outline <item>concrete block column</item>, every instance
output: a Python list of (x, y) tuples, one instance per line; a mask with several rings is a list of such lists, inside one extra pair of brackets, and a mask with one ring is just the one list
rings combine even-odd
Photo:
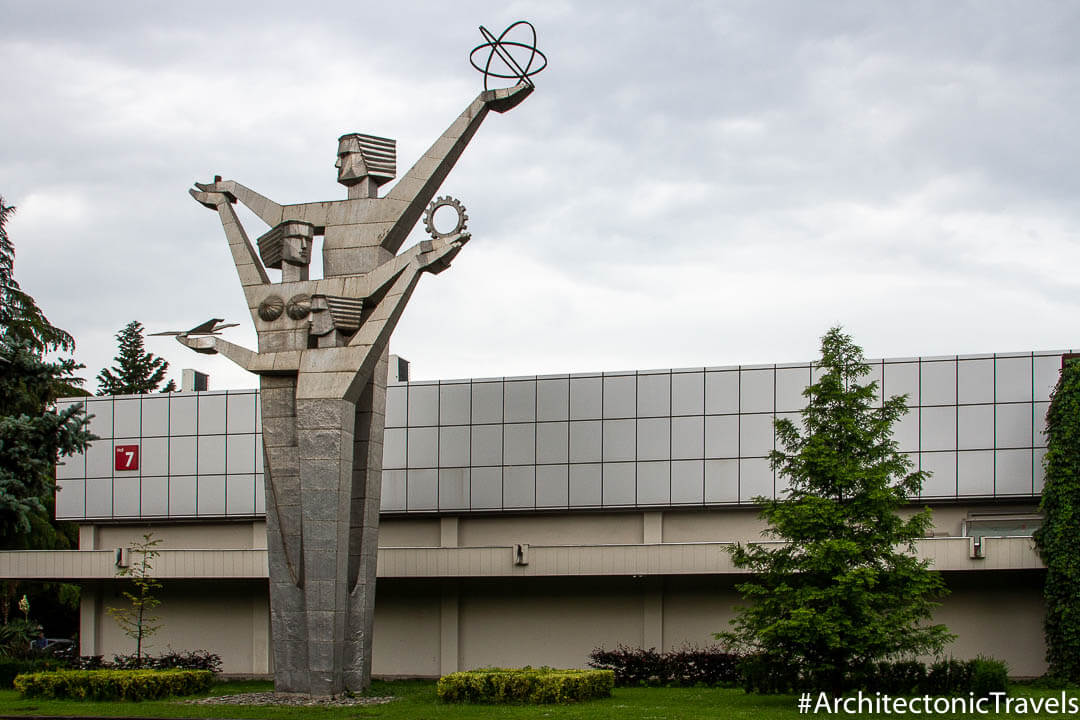
[(642, 516), (642, 521), (643, 533), (642, 542), (646, 544), (655, 544), (663, 542), (663, 512), (657, 511), (645, 511)]
[(459, 589), (456, 583), (447, 583), (442, 586), (441, 592), (440, 619), (440, 674), (445, 675), (460, 670), (460, 652), (459, 648), (460, 626), (460, 612)]
[(306, 610), (306, 637), (310, 694), (329, 695), (339, 694), (344, 689), (343, 667), (347, 606), (349, 532), (352, 495), (352, 458), (354, 443), (355, 406), (347, 400), (303, 398), (296, 402), (299, 452), (303, 580), (302, 584)]
[(370, 681), (378, 543), (379, 513), (381, 502), (383, 439), (385, 420), (386, 378), (389, 354), (384, 350), (371, 377), (365, 385), (355, 406), (355, 441), (352, 451), (351, 474), (350, 515), (348, 527), (348, 600), (344, 641), (344, 683), (346, 688), (358, 691), (366, 688)]
[(283, 692), (307, 692), (308, 678), (308, 656), (305, 602), (303, 590), (304, 572), (301, 550), (303, 541), (301, 521), (299, 452), (296, 428), (296, 376), (277, 376), (263, 375), (260, 383), (264, 454), (267, 536), (271, 622), (276, 689)]
[(664, 652), (664, 589), (662, 577), (651, 577), (644, 580), (645, 585), (643, 589), (642, 636), (642, 647), (646, 649), (655, 647), (659, 652)]
[(80, 599), (79, 651), (81, 655), (88, 656), (101, 654), (101, 630), (100, 623), (103, 612), (102, 586), (98, 585), (89, 585), (82, 588)]

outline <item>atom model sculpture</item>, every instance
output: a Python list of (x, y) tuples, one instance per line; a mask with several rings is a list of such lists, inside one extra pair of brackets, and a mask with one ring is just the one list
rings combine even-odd
[[(547, 67), (547, 58), (536, 46), (536, 32), (534, 26), (527, 21), (522, 20), (510, 24), (497, 38), (483, 26), (478, 27), (486, 42), (475, 47), (469, 54), (470, 64), (484, 75), (484, 90), (487, 91), (489, 78), (503, 78), (515, 80), (532, 86), (531, 76), (537, 74)], [(513, 30), (523, 25), (531, 35), (531, 42), (521, 42), (503, 39)], [(513, 56), (511, 48), (522, 48), (529, 52), (529, 58), (523, 67)], [(475, 57), (485, 49), (490, 49), (482, 68)], [(502, 65), (496, 65), (497, 71), (492, 69), (492, 63), (496, 56)], [(539, 64), (534, 69), (533, 64), (539, 59)]]

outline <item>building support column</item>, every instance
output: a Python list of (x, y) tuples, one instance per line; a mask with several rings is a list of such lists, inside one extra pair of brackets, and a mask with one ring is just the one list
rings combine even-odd
[(256, 674), (269, 674), (272, 670), (270, 662), (271, 650), (270, 616), (269, 609), (269, 594), (261, 591), (263, 587), (260, 585), (253, 595), (251, 611), (252, 629), (252, 672)]
[(440, 674), (444, 675), (460, 670), (459, 637), (460, 613), (459, 588), (456, 582), (451, 581), (442, 584), (440, 619)]
[(658, 544), (663, 542), (663, 512), (659, 511), (649, 511), (643, 513), (643, 523), (642, 542), (645, 544)]
[(99, 584), (83, 585), (80, 598), (79, 654), (85, 656), (92, 656), (101, 654), (100, 631), (100, 615), (104, 612), (103, 607), (102, 586)]
[(654, 648), (659, 652), (664, 652), (664, 635), (663, 631), (664, 619), (664, 581), (662, 577), (650, 577), (643, 580), (643, 590), (642, 597), (643, 605), (642, 628), (642, 648), (647, 649)]
[(445, 516), (440, 518), (440, 547), (459, 547), (459, 519), (456, 517), (447, 517)]

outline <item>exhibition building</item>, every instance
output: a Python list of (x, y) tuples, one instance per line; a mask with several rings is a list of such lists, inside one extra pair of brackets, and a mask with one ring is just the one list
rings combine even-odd
[[(583, 666), (593, 648), (620, 644), (661, 649), (709, 645), (734, 614), (742, 571), (731, 564), (730, 543), (767, 540), (753, 499), (783, 495), (786, 481), (769, 467), (777, 417), (797, 421), (816, 368), (805, 363), (409, 382), (407, 363), (391, 355), (386, 401), (372, 671), (378, 676), (431, 676), (483, 666)], [(0, 552), (0, 577), (78, 582), (82, 587), (80, 642), (82, 654), (128, 653), (131, 643), (105, 610), (123, 603), (123, 568), (132, 562), (130, 547), (149, 531), (161, 542), (153, 573), (163, 584), (153, 650), (208, 650), (221, 654), (225, 672), (259, 676), (273, 673), (260, 404), (256, 390), (197, 391), (70, 399), (58, 405), (84, 402), (98, 441), (57, 467), (56, 517), (79, 525), (79, 550)], [(907, 394), (910, 411), (894, 428), (899, 449), (930, 476), (909, 509), (933, 508), (934, 528), (916, 547), (951, 589), (934, 616), (958, 636), (947, 652), (957, 657), (992, 656), (1006, 660), (1014, 676), (1044, 673), (1042, 565), (1032, 543), (1043, 479), (1044, 418), (1066, 351), (886, 359), (870, 361), (882, 397)]]

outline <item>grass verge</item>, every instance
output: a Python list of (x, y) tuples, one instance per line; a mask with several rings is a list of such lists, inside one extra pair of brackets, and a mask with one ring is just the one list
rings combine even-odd
[[(359, 718), (379, 718), (383, 720), (446, 720), (518, 718), (544, 720), (713, 720), (720, 718), (755, 720), (800, 718), (795, 696), (768, 696), (748, 695), (736, 689), (688, 688), (616, 688), (612, 698), (565, 705), (509, 706), (444, 704), (437, 700), (434, 681), (376, 681), (368, 694), (376, 696), (394, 695), (399, 699), (385, 705), (335, 708), (214, 705), (185, 705), (172, 700), (133, 703), (23, 700), (15, 691), (0, 691), (0, 716), (30, 715), (123, 717), (128, 716), (172, 718), (233, 718), (277, 720), (340, 720)], [(216, 684), (207, 695), (270, 691), (273, 685), (265, 682), (231, 682)], [(1062, 691), (1034, 686), (1017, 686), (1010, 692), (1011, 696), (1058, 697)], [(1019, 717), (1018, 715), (972, 715), (983, 720)], [(1045, 714), (1019, 716), (1060, 720), (1061, 714)], [(1066, 691), (1069, 697), (1080, 697), (1080, 691), (1072, 689)], [(934, 715), (937, 720), (958, 716)]]

